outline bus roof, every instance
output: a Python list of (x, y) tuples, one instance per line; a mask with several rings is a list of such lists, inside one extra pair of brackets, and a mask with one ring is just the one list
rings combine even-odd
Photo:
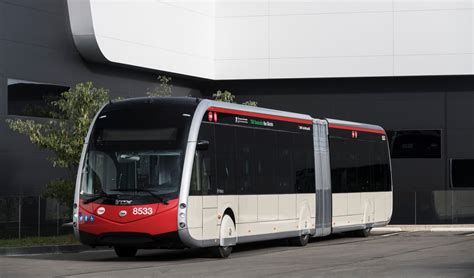
[(374, 133), (385, 134), (385, 132), (383, 128), (379, 126), (375, 125), (362, 123), (347, 121), (342, 120), (330, 119), (329, 118), (325, 120), (327, 120), (330, 128), (342, 129), (351, 130)]
[[(306, 124), (312, 124), (316, 119), (307, 114), (296, 113), (273, 109), (264, 108), (232, 103), (189, 97), (141, 97), (122, 100), (111, 101), (111, 106), (107, 105), (105, 110), (110, 110), (149, 103), (168, 103), (174, 105), (184, 105), (190, 107), (199, 106), (203, 109), (211, 111), (240, 115), (271, 119)], [(326, 118), (330, 128), (353, 130), (384, 134), (386, 133), (383, 128), (379, 126), (370, 124)]]

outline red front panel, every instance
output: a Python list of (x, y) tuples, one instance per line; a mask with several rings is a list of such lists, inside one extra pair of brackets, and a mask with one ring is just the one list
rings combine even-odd
[(118, 232), (131, 232), (151, 234), (152, 236), (167, 233), (177, 231), (177, 217), (178, 199), (169, 200), (167, 205), (161, 203), (157, 204), (133, 205), (106, 205), (93, 203), (83, 204), (82, 200), (79, 210), (79, 230), (85, 232), (96, 235), (105, 233)]

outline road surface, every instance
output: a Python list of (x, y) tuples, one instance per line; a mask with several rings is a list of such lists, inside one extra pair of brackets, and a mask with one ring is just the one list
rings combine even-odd
[(238, 246), (228, 259), (215, 259), (198, 250), (140, 250), (136, 258), (129, 259), (117, 258), (112, 250), (91, 251), (80, 253), (0, 257), (0, 277), (181, 277), (360, 277), (474, 277), (474, 233), (424, 232), (375, 233), (367, 238), (360, 238), (337, 235), (327, 238), (314, 240), (305, 247), (290, 247), (283, 241), (276, 241)]

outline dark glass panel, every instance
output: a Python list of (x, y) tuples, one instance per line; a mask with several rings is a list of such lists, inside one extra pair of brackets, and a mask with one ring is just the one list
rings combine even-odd
[(293, 139), (293, 134), (286, 132), (279, 132), (276, 134), (277, 140), (277, 147), (275, 151), (277, 164), (276, 167), (276, 185), (277, 189), (273, 192), (283, 194), (295, 193), (294, 178), (294, 169), (293, 165), (292, 152), (294, 144)]
[(261, 129), (255, 129), (255, 160), (256, 182), (257, 194), (270, 194), (274, 193), (276, 187), (274, 178), (275, 174), (275, 168), (278, 162), (275, 158), (276, 140), (276, 136), (275, 132)]
[(215, 125), (216, 158), (217, 194), (236, 194), (235, 185), (234, 181), (236, 179), (234, 166), (235, 154), (235, 128), (231, 126), (221, 125)]
[(389, 138), (391, 148), (391, 158), (441, 158), (441, 130), (391, 130), (393, 131), (386, 131)]
[[(156, 197), (151, 194), (160, 195), (165, 199), (170, 199), (178, 196), (181, 182), (184, 154), (188, 137), (188, 132), (194, 110), (197, 104), (194, 100), (182, 98), (141, 98), (108, 103), (101, 112), (96, 121), (89, 146), (85, 164), (85, 169), (82, 182), (82, 192), (86, 195), (96, 195), (102, 193), (113, 195), (122, 194), (133, 196), (135, 203), (141, 203), (156, 202)], [(112, 202), (113, 198), (97, 199), (97, 202)]]
[(314, 158), (313, 141), (313, 137), (307, 134), (295, 134), (294, 136), (293, 159), (295, 175), (295, 185), (297, 193), (315, 193), (315, 183)]
[(345, 150), (345, 140), (341, 138), (330, 137), (330, 153), (331, 173), (331, 177), (332, 193), (338, 193), (347, 192), (347, 172), (348, 166), (346, 158), (347, 150)]
[(61, 93), (68, 91), (70, 87), (65, 86), (42, 83), (11, 79), (8, 79), (8, 114), (12, 115), (16, 115), (38, 117), (51, 117), (50, 113), (53, 108), (49, 103), (54, 100), (56, 100), (60, 97)]
[(358, 185), (358, 168), (357, 170), (358, 162), (358, 153), (355, 144), (355, 140), (345, 140), (343, 149), (346, 151), (347, 183), (347, 187), (346, 192), (350, 192), (359, 191), (358, 189), (357, 191)]
[(376, 191), (373, 180), (373, 145), (374, 143), (366, 141), (358, 140), (353, 140), (354, 151), (357, 156), (357, 165), (356, 169), (357, 173), (357, 183), (356, 187), (351, 189), (352, 192), (363, 192)]
[(375, 191), (391, 191), (391, 179), (388, 150), (386, 142), (380, 142), (375, 144), (374, 145), (374, 183)]
[(331, 180), (333, 193), (364, 192), (391, 191), (391, 184), (389, 160), (388, 150), (386, 142), (380, 138), (380, 141), (371, 141), (333, 137), (330, 137)]
[(254, 134), (253, 129), (249, 128), (235, 128), (236, 136), (236, 141), (235, 148), (236, 152), (235, 163), (236, 185), (238, 194), (256, 194), (255, 181), (254, 156), (253, 154), (255, 146), (254, 141)]
[(451, 174), (452, 186), (456, 188), (461, 188), (474, 187), (474, 159), (453, 159), (451, 163)]
[(207, 123), (202, 123), (199, 133), (198, 140), (205, 140), (209, 142), (208, 150), (196, 150), (195, 160), (194, 160), (190, 191), (190, 195), (212, 195), (216, 194), (216, 187), (215, 183), (216, 179), (215, 174), (215, 144), (214, 125)]

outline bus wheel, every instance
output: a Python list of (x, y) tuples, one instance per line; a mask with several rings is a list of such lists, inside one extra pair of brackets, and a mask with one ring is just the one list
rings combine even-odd
[(131, 247), (118, 246), (114, 246), (114, 249), (118, 257), (133, 257), (135, 256), (137, 252), (137, 248)]
[(366, 228), (362, 230), (355, 231), (355, 235), (359, 237), (368, 237), (370, 233), (371, 229), (372, 228)]
[(225, 214), (222, 219), (221, 223), (220, 234), (220, 239), (219, 246), (212, 247), (211, 250), (213, 256), (219, 258), (227, 258), (230, 254), (232, 252), (233, 246), (236, 242), (236, 233), (235, 224), (232, 218), (227, 214)]
[(289, 241), (290, 245), (295, 246), (306, 246), (309, 241), (310, 235), (308, 234), (304, 234), (306, 235), (301, 235), (297, 237), (289, 239)]
[(212, 257), (217, 258), (226, 258), (231, 254), (233, 247), (231, 246), (214, 246), (216, 247), (211, 247), (210, 249)]

